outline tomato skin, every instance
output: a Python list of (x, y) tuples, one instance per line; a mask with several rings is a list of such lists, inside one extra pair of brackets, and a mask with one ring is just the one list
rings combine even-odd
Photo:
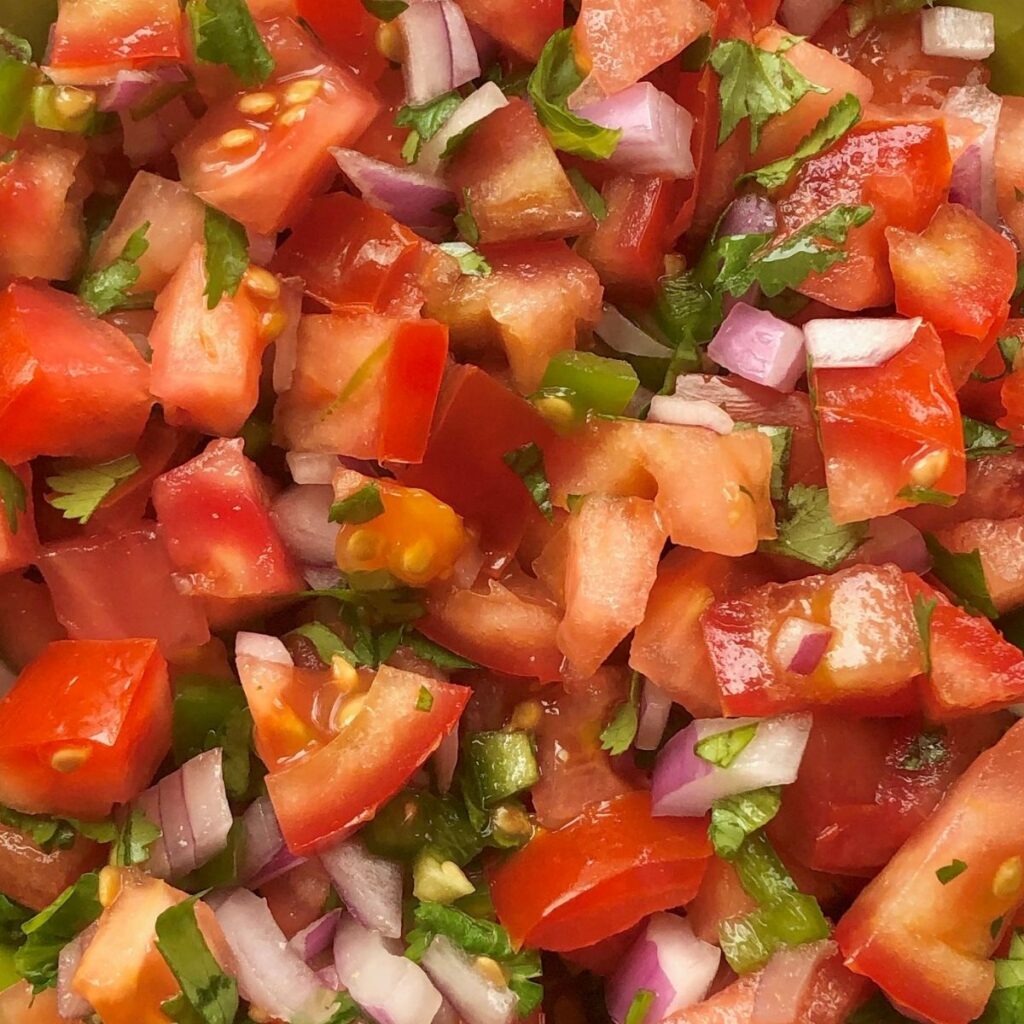
[(696, 935), (704, 941), (714, 944), (719, 942), (719, 926), (726, 920), (744, 915), (756, 909), (758, 904), (744, 890), (735, 867), (730, 862), (718, 857), (711, 857), (697, 893), (687, 908), (687, 915)]
[[(259, 28), (277, 64), (273, 77), (258, 91), (271, 93), (283, 103), (288, 80), (312, 76), (322, 83), (320, 91), (304, 106), (289, 105), (289, 110), (305, 110), (302, 118), (281, 120), (276, 114), (242, 116), (237, 108), (238, 95), (217, 101), (175, 150), (183, 184), (199, 198), (259, 232), (267, 235), (293, 223), (310, 195), (323, 190), (337, 169), (328, 149), (349, 144), (371, 123), (379, 107), (375, 99), (352, 74), (334, 64), (295, 21), (285, 18), (262, 22)], [(255, 135), (250, 146), (226, 150), (220, 143), (226, 132), (238, 129), (248, 129)]]
[[(859, 566), (827, 576), (815, 576), (787, 584), (766, 584), (732, 599), (715, 603), (703, 615), (703, 632), (722, 697), (722, 706), (727, 716), (760, 716), (836, 704), (856, 712), (886, 716), (910, 713), (917, 704), (912, 682), (923, 669), (923, 656), (909, 592), (901, 573), (893, 566), (871, 567)], [(832, 645), (811, 675), (796, 674), (780, 663), (774, 649), (779, 630), (790, 615), (832, 627), (839, 642)]]
[[(147, 785), (170, 745), (171, 705), (166, 663), (153, 640), (54, 641), (22, 672), (0, 707), (0, 802), (26, 812), (102, 819), (114, 804), (130, 801)], [(51, 765), (51, 758), (66, 749), (86, 754), (81, 764), (62, 773)]]
[(523, 99), (513, 98), (507, 105), (486, 117), (448, 162), (446, 182), (471, 210), (478, 227), (480, 241), (486, 244), (532, 239), (555, 239), (580, 235), (594, 221), (573, 188), (532, 109)]
[(350, 69), (365, 83), (374, 83), (386, 72), (387, 62), (375, 45), (375, 35), (379, 22), (370, 14), (359, 0), (297, 0), (297, 13), (309, 23), (332, 58)]
[[(267, 777), (268, 791), (288, 846), (296, 854), (308, 853), (344, 838), (372, 816), (380, 805), (396, 793), (456, 725), (472, 691), (468, 689), (385, 666), (380, 669), (368, 693), (363, 710), (326, 745), (287, 766), (271, 772)], [(417, 702), (422, 688), (428, 689), (434, 701), (428, 711), (417, 710)]]
[(35, 561), (39, 547), (39, 540), (35, 524), (31, 464), (9, 467), (20, 482), (25, 494), (25, 511), (13, 510), (17, 530), (11, 530), (9, 518), (12, 510), (4, 508), (0, 521), (0, 573), (4, 573), (30, 565)]
[(13, 466), (42, 454), (78, 456), (94, 460), (110, 459), (131, 450), (145, 427), (152, 401), (146, 390), (150, 370), (129, 339), (116, 328), (95, 318), (81, 301), (46, 286), (14, 282), (0, 296), (0, 458)]
[(563, 27), (564, 7), (556, 0), (474, 0), (463, 0), (461, 5), (468, 20), (516, 55), (532, 63), (537, 61), (546, 42), (554, 33)]
[(65, 639), (66, 631), (56, 618), (48, 588), (44, 583), (33, 581), (17, 573), (10, 573), (0, 576), (0, 659), (13, 670), (19, 671), (40, 655), (51, 641)]
[(497, 916), (516, 944), (556, 951), (580, 948), (627, 929), (650, 913), (683, 905), (695, 896), (711, 852), (704, 819), (655, 818), (651, 815), (649, 794), (637, 791), (588, 809), (560, 829), (540, 834), (492, 873), (491, 891)]
[(880, 367), (864, 369), (815, 369), (812, 375), (832, 515), (838, 524), (886, 515), (914, 505), (913, 487), (924, 487), (958, 497), (967, 487), (962, 423), (956, 396), (938, 336), (930, 325), (923, 324), (910, 344)]
[(936, 538), (950, 551), (966, 553), (978, 550), (988, 591), (996, 610), (1002, 614), (1024, 604), (1024, 549), (1020, 548), (1024, 540), (1024, 517), (1014, 517), (1003, 520), (974, 519), (934, 531)]
[[(993, 879), (1000, 866), (1020, 854), (1024, 839), (1017, 803), (1016, 781), (1024, 765), (1024, 725), (1018, 723), (991, 749), (980, 756), (960, 778), (935, 813), (918, 830), (856, 900), (837, 926), (836, 938), (850, 968), (876, 982), (893, 1002), (936, 1024), (966, 1024), (981, 1014), (993, 988), (994, 968), (989, 958), (1000, 936), (992, 930), (992, 921), (1012, 915), (1024, 897), (1022, 885), (994, 885)], [(957, 857), (968, 869), (945, 886), (936, 878), (935, 871), (950, 864)]]
[(37, 911), (42, 910), (52, 902), (83, 873), (100, 867), (107, 860), (105, 847), (77, 835), (74, 844), (67, 849), (44, 852), (26, 834), (4, 825), (0, 825), (0, 892), (14, 901)]

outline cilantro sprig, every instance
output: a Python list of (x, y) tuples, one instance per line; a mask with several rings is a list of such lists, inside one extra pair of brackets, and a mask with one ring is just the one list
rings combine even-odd
[(528, 442), (522, 446), (506, 453), (503, 457), (504, 464), (519, 476), (537, 507), (548, 521), (553, 521), (554, 515), (550, 485), (545, 469), (543, 452), (535, 442)]
[(276, 65), (260, 34), (244, 0), (188, 0), (187, 11), (195, 52), (200, 61), (228, 66), (245, 85), (251, 87), (261, 85), (273, 74)]
[(250, 264), (248, 238), (245, 228), (239, 223), (220, 211), (208, 206), (206, 210), (204, 224), (206, 287), (204, 293), (207, 298), (207, 308), (213, 310), (224, 295), (234, 297)]
[(634, 742), (638, 730), (641, 680), (640, 674), (633, 671), (628, 697), (616, 709), (614, 715), (600, 734), (601, 746), (615, 756), (623, 754)]
[(759, 548), (762, 552), (787, 556), (806, 562), (830, 573), (866, 539), (870, 528), (868, 522), (839, 524), (833, 520), (829, 506), (828, 489), (810, 485), (796, 484), (788, 491), (787, 512), (778, 524), (776, 540), (761, 541)]
[(132, 454), (110, 462), (72, 470), (46, 478), (46, 482), (55, 494), (47, 495), (47, 502), (64, 513), (63, 518), (77, 521), (82, 524), (87, 523), (103, 501), (121, 481), (126, 480), (140, 470), (141, 466), (137, 457)]
[(19, 526), (19, 517), (27, 511), (27, 497), (26, 490), (20, 478), (8, 464), (0, 460), (0, 502), (3, 506), (9, 532), (13, 535), (17, 534)]
[(144, 308), (152, 304), (153, 295), (132, 295), (131, 291), (142, 273), (137, 263), (150, 246), (146, 236), (151, 225), (147, 220), (128, 237), (119, 256), (105, 268), (94, 271), (83, 278), (78, 291), (79, 297), (94, 310), (96, 314), (102, 316), (116, 309), (133, 308)]

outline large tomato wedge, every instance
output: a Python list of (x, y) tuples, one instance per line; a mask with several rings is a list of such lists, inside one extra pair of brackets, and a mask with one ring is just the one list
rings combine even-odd
[[(379, 806), (396, 793), (456, 725), (470, 695), (469, 689), (385, 666), (379, 670), (360, 711), (331, 741), (301, 759), (268, 774), (268, 790), (288, 846), (294, 853), (305, 853), (346, 837), (374, 814)], [(428, 710), (420, 709), (422, 690), (427, 689), (433, 700)]]
[(980, 756), (955, 785), (936, 812), (916, 832), (858, 898), (840, 922), (835, 934), (849, 967), (878, 984), (893, 1001), (915, 1015), (938, 1024), (967, 1024), (981, 1014), (993, 989), (994, 967), (989, 957), (998, 944), (1004, 919), (1007, 923), (1024, 898), (1024, 870), (1020, 861), (1024, 842), (1024, 824), (1019, 814), (1017, 781), (1024, 770), (1024, 724), (1017, 724), (990, 750)]
[(84, 872), (99, 867), (106, 859), (106, 848), (78, 835), (71, 847), (44, 852), (27, 834), (0, 824), (0, 892), (16, 902), (36, 910), (41, 910), (52, 902)]
[(588, 809), (557, 831), (540, 834), (496, 870), (491, 877), (491, 892), (498, 917), (516, 944), (558, 951), (582, 948), (627, 929), (651, 913), (683, 905), (695, 896), (711, 852), (704, 819), (653, 818), (649, 794), (637, 791)]
[(166, 663), (153, 640), (59, 641), (50, 644), (19, 676), (12, 690), (0, 703), (0, 802), (26, 812), (100, 818), (108, 814), (114, 804), (130, 801), (146, 786), (169, 748), (171, 706)]

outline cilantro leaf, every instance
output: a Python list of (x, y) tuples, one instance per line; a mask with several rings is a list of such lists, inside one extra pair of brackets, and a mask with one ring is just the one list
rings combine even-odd
[(83, 278), (78, 291), (79, 297), (94, 310), (96, 314), (102, 316), (116, 309), (136, 305), (143, 297), (129, 295), (141, 273), (137, 262), (150, 246), (146, 236), (151, 225), (148, 220), (129, 236), (122, 249), (120, 256), (104, 269), (94, 271)]
[(25, 937), (21, 926), (34, 915), (34, 911), (14, 902), (0, 893), (0, 944), (10, 947), (19, 945), (23, 942)]
[(87, 523), (102, 502), (114, 489), (118, 483), (134, 475), (141, 467), (136, 455), (132, 454), (107, 463), (67, 471), (56, 476), (46, 478), (46, 483), (59, 496), (47, 495), (46, 499), (52, 506), (64, 512), (63, 518), (77, 520), (82, 524)]
[(968, 865), (963, 861), (955, 858), (951, 863), (936, 870), (935, 874), (940, 883), (945, 886), (967, 870)]
[(737, 39), (729, 39), (718, 43), (709, 55), (709, 62), (719, 76), (720, 127), (718, 140), (719, 146), (730, 137), (743, 119), (749, 119), (751, 127), (751, 153), (758, 149), (762, 127), (776, 115), (786, 113), (810, 92), (825, 93), (829, 90), (810, 81), (784, 56), (786, 45), (775, 52), (763, 50), (751, 43)]
[(312, 643), (322, 663), (327, 666), (331, 665), (334, 657), (339, 655), (353, 666), (358, 664), (354, 654), (335, 632), (321, 622), (316, 621), (304, 624), (292, 630), (292, 634), (304, 637)]
[(655, 998), (654, 991), (647, 989), (638, 989), (631, 1002), (624, 1020), (624, 1024), (646, 1024), (648, 1014)]
[[(11, 140), (17, 139), (31, 111), (34, 90), (41, 78), (38, 69), (32, 65), (32, 48), (27, 41), (0, 26), (0, 134)], [(5, 21), (11, 16), (9, 8), (5, 13)]]
[(828, 150), (838, 141), (860, 120), (862, 109), (859, 99), (853, 94), (848, 94), (835, 104), (800, 143), (792, 154), (741, 176), (737, 183), (752, 179), (764, 188), (770, 190), (781, 188), (807, 160)]
[(32, 986), (35, 994), (56, 984), (59, 954), (63, 947), (97, 919), (102, 911), (98, 896), (98, 873), (90, 872), (83, 875), (46, 908), (23, 924), (21, 929), (27, 938), (24, 944), (15, 954), (15, 968)]
[(914, 1024), (911, 1020), (898, 1012), (881, 993), (876, 993), (871, 999), (846, 1018), (846, 1024)]
[(357, 525), (368, 522), (382, 515), (385, 510), (379, 487), (375, 482), (366, 485), (346, 498), (332, 504), (329, 515), (329, 522)]
[(26, 490), (20, 478), (8, 464), (0, 459), (0, 503), (3, 504), (9, 531), (12, 535), (17, 534), (19, 525), (19, 516), (27, 511), (27, 499)]
[(742, 844), (749, 835), (761, 828), (775, 817), (781, 806), (781, 786), (771, 786), (741, 794), (720, 798), (712, 802), (712, 811), (708, 834), (718, 856), (728, 860), (736, 856)]
[(432, 710), (434, 702), (434, 697), (427, 687), (421, 685), (415, 706), (417, 711), (428, 712)]
[(472, 212), (468, 189), (463, 188), (463, 195), (464, 208), (455, 214), (453, 220), (456, 228), (461, 236), (469, 245), (474, 246), (480, 243), (480, 233), (478, 225)]
[(162, 835), (161, 829), (156, 825), (138, 808), (131, 810), (120, 827), (111, 854), (111, 861), (115, 866), (129, 867), (144, 863), (149, 858), (150, 848)]
[(554, 33), (545, 45), (539, 60), (529, 78), (527, 90), (539, 120), (544, 127), (553, 146), (557, 149), (591, 159), (607, 159), (615, 152), (622, 132), (598, 125), (570, 111), (567, 105), (568, 98), (582, 83), (583, 77), (576, 64), (572, 46), (572, 28), (567, 28)]
[(761, 542), (758, 549), (766, 553), (783, 555), (807, 562), (827, 572), (832, 571), (867, 538), (869, 523), (836, 524), (830, 513), (827, 488), (797, 484), (788, 491), (788, 514), (778, 525), (777, 539)]
[(918, 504), (930, 504), (945, 507), (950, 507), (956, 503), (958, 497), (932, 488), (909, 485), (900, 489), (897, 493), (897, 497)]
[(537, 506), (548, 521), (554, 521), (554, 512), (550, 494), (550, 485), (545, 471), (543, 452), (534, 441), (526, 444), (503, 455), (503, 462), (520, 477)]
[(925, 672), (930, 672), (931, 668), (930, 643), (930, 634), (931, 619), (938, 602), (937, 598), (927, 598), (921, 594), (915, 594), (913, 601), (913, 611), (924, 654)]
[(441, 243), (439, 248), (458, 261), (461, 273), (465, 276), (490, 277), (492, 273), (492, 268), (483, 254), (466, 243), (462, 242)]
[(604, 221), (608, 215), (607, 205), (602, 195), (586, 178), (578, 168), (567, 168), (567, 174), (574, 189), (588, 211), (597, 222)]
[(772, 452), (772, 470), (770, 484), (770, 494), (773, 501), (782, 502), (785, 498), (785, 481), (791, 456), (794, 428), (787, 426), (779, 426), (741, 422), (734, 422), (734, 430), (754, 429), (768, 437)]
[(943, 730), (928, 730), (914, 737), (898, 761), (898, 765), (902, 770), (916, 772), (941, 764), (950, 756), (945, 739), (945, 734)]
[(395, 117), (395, 126), (400, 127), (408, 127), (417, 133), (418, 138), (423, 142), (431, 140), (444, 126), (462, 103), (462, 97), (456, 92), (452, 91), (436, 98), (428, 103), (421, 106), (405, 105), (398, 110)]
[(370, 13), (379, 19), (386, 22), (392, 21), (406, 10), (409, 5), (405, 0), (362, 0), (363, 7)]
[(31, 64), (33, 60), (33, 54), (32, 47), (29, 41), (0, 26), (0, 58), (8, 58), (23, 64)]
[(706, 736), (698, 741), (694, 746), (694, 753), (703, 760), (724, 769), (729, 767), (755, 737), (758, 727), (756, 722)]
[(847, 0), (848, 7), (849, 33), (853, 38), (860, 35), (876, 20), (904, 14), (912, 13), (932, 4), (935, 0)]
[(22, 832), (45, 853), (69, 848), (75, 843), (76, 833), (103, 843), (112, 841), (116, 834), (116, 826), (111, 822), (82, 822), (74, 819), (58, 818), (42, 815), (32, 815), (19, 812), (7, 807), (0, 806), (0, 823)]
[(224, 973), (210, 952), (196, 919), (195, 896), (162, 912), (155, 922), (156, 946), (182, 989), (180, 994), (162, 1004), (162, 1008), (177, 1024), (233, 1024), (239, 1005), (238, 989), (235, 980)]
[(925, 533), (925, 542), (933, 561), (932, 572), (940, 580), (957, 596), (968, 610), (974, 609), (989, 618), (997, 618), (999, 613), (991, 598), (979, 549), (968, 552), (955, 552), (948, 550), (933, 534)]
[(986, 456), (1011, 454), (1016, 449), (1010, 441), (1010, 432), (967, 416), (962, 416), (966, 455), (967, 459), (978, 459)]
[(639, 722), (640, 684), (641, 678), (639, 673), (633, 672), (631, 679), (629, 694), (625, 702), (619, 705), (613, 716), (600, 735), (602, 748), (609, 751), (614, 757), (623, 754), (635, 740)]
[(262, 85), (274, 71), (276, 65), (260, 34), (244, 0), (189, 0), (187, 10), (196, 56), (204, 62), (227, 65), (247, 87)]
[(473, 917), (454, 907), (433, 902), (423, 901), (418, 904), (413, 915), (416, 927), (408, 934), (409, 946), (406, 955), (415, 960), (427, 948), (435, 935), (443, 935), (469, 954), (476, 956), (486, 956), (498, 961), (511, 960), (516, 957), (516, 951), (506, 930), (499, 924), (486, 920)]
[(445, 670), (470, 669), (480, 668), (477, 664), (454, 653), (435, 643), (418, 631), (412, 631), (403, 637), (404, 644), (410, 648), (415, 655)]
[(213, 310), (225, 294), (231, 297), (236, 295), (244, 275), (250, 266), (248, 238), (245, 228), (239, 223), (215, 208), (207, 206), (204, 223), (206, 284), (207, 309)]

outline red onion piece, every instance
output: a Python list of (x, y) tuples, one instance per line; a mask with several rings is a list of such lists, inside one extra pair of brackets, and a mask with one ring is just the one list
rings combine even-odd
[(708, 347), (708, 354), (716, 363), (746, 379), (784, 393), (792, 392), (806, 369), (804, 333), (800, 328), (776, 317), (768, 311), (758, 310), (743, 302), (737, 302), (731, 310)]
[(722, 219), (717, 232), (719, 237), (737, 236), (755, 234), (773, 234), (777, 227), (777, 216), (775, 206), (768, 198), (750, 193), (740, 197), (731, 204)]
[(423, 143), (415, 167), (420, 171), (428, 175), (436, 175), (441, 165), (443, 154), (450, 140), (495, 111), (507, 105), (508, 100), (497, 85), (492, 82), (487, 82), (468, 96), (455, 110), (449, 119), (431, 139)]
[(286, 461), (294, 483), (300, 485), (332, 485), (336, 471), (342, 466), (337, 455), (319, 453), (299, 452), (287, 452)]
[(300, 564), (321, 565), (334, 563), (335, 547), (341, 524), (329, 522), (329, 514), (334, 501), (333, 487), (327, 485), (302, 485), (288, 488), (278, 494), (272, 501), (270, 515), (290, 553)]
[(718, 948), (697, 938), (688, 920), (669, 913), (656, 913), (649, 918), (642, 932), (610, 979), (606, 989), (606, 1004), (610, 1015), (617, 1024), (624, 1022), (638, 990), (645, 989), (655, 994), (646, 1017), (652, 1021), (660, 1021), (698, 1003), (706, 997), (719, 968), (721, 952)]
[(276, 252), (277, 244), (277, 234), (260, 234), (247, 226), (246, 230), (249, 248), (249, 256), (250, 262), (262, 267), (268, 266)]
[(442, 180), (414, 169), (399, 167), (370, 157), (351, 149), (331, 149), (332, 153), (342, 171), (360, 193), (364, 202), (385, 212), (400, 222), (423, 234), (430, 232), (436, 235), (450, 224), (450, 218), (436, 211), (454, 201), (455, 196)]
[(365, 928), (353, 918), (344, 918), (337, 929), (334, 945), (335, 965), (340, 983), (357, 1003), (380, 1024), (430, 1024), (442, 1006), (442, 998), (422, 968), (398, 952), (391, 952), (381, 934)]
[(921, 36), (922, 50), (926, 55), (976, 61), (990, 57), (995, 52), (995, 21), (993, 13), (941, 6), (925, 8), (921, 15)]
[(310, 589), (315, 590), (331, 589), (340, 585), (342, 576), (336, 565), (329, 566), (304, 566), (302, 570), (303, 576)]
[(196, 866), (200, 867), (226, 848), (233, 821), (227, 797), (223, 774), (223, 749), (216, 748), (200, 754), (186, 762), (180, 770), (182, 775), (185, 801), (194, 838), (194, 851)]
[[(774, 785), (788, 784), (794, 781), (805, 749), (811, 725), (811, 715), (799, 714), (758, 720), (751, 718), (696, 720), (672, 738), (658, 755), (652, 782), (652, 806), (654, 815), (693, 817), (705, 814), (716, 799)], [(756, 734), (727, 768), (721, 768), (698, 756), (693, 748), (702, 738), (757, 723)]]
[(796, 616), (790, 616), (783, 621), (773, 643), (773, 653), (779, 665), (786, 670), (803, 676), (810, 675), (820, 665), (835, 632), (830, 627)]
[(157, 823), (163, 834), (152, 846), (162, 845), (167, 853), (171, 879), (188, 874), (197, 867), (197, 859), (195, 854), (196, 840), (191, 824), (185, 793), (182, 772), (178, 770), (162, 779), (158, 784), (160, 814)]
[(254, 889), (290, 870), (307, 859), (292, 854), (287, 847), (269, 797), (264, 796), (253, 802), (242, 817), (245, 834), (244, 854), (241, 876), (248, 886)]
[(60, 1017), (65, 1020), (79, 1020), (92, 1015), (94, 1011), (90, 1003), (72, 990), (71, 984), (83, 955), (96, 932), (98, 926), (95, 922), (82, 932), (61, 950), (58, 960), (57, 991), (57, 1006)]
[(403, 68), (408, 104), (422, 106), (480, 75), (481, 69), (468, 25), (459, 7), (451, 0), (425, 0), (411, 5), (393, 22), (402, 35), (405, 48)]
[(1002, 98), (982, 85), (957, 87), (951, 89), (943, 105), (943, 111), (970, 120), (984, 128), (982, 135), (964, 149), (954, 165), (950, 189), (950, 201), (967, 206), (993, 226), (999, 222), (996, 189), (995, 149), (998, 125), (1002, 107)]
[(822, 963), (837, 952), (838, 946), (831, 940), (822, 940), (790, 948), (783, 947), (771, 957), (759, 978), (750, 1024), (798, 1024), (816, 974)]
[(234, 889), (214, 907), (215, 916), (237, 961), (237, 983), (243, 997), (273, 1017), (289, 1022), (305, 1019), (319, 1019), (336, 995), (321, 985), (313, 972), (290, 946), (273, 917), (265, 900), (244, 889)]
[(279, 638), (261, 634), (246, 632), (240, 632), (236, 635), (235, 646), (235, 659), (246, 657), (261, 661), (266, 661), (283, 665), (294, 665), (293, 661), (285, 645)]
[(516, 1017), (517, 996), (505, 986), (498, 986), (476, 969), (469, 957), (444, 936), (436, 936), (420, 960), (425, 972), (465, 1024), (510, 1024)]
[(106, 112), (123, 112), (137, 106), (151, 94), (156, 87), (178, 84), (188, 81), (188, 77), (183, 68), (176, 64), (153, 70), (122, 70), (117, 72), (113, 82), (100, 90), (97, 96), (97, 109)]
[(836, 318), (811, 320), (803, 325), (807, 353), (815, 369), (840, 368), (868, 368), (882, 365), (910, 344), (922, 324), (921, 318)]
[(323, 852), (320, 859), (341, 899), (354, 917), (367, 928), (372, 928), (387, 938), (399, 938), (402, 933), (402, 870), (398, 864), (370, 854), (359, 838), (351, 838)]
[(932, 561), (921, 531), (899, 515), (892, 515), (871, 520), (868, 538), (847, 559), (848, 564), (896, 565), (904, 571), (922, 574), (930, 572)]
[(813, 36), (842, 4), (844, 0), (782, 0), (779, 15), (779, 21), (794, 34), (807, 37)]
[(594, 329), (596, 333), (607, 346), (620, 353), (659, 358), (667, 358), (669, 353), (667, 348), (662, 345), (627, 318), (613, 306), (605, 304), (603, 308), (603, 316)]
[(614, 152), (607, 162), (610, 166), (634, 173), (657, 175), (669, 178), (691, 178), (694, 174), (694, 164), (691, 151), (693, 116), (669, 96), (648, 82), (639, 82), (610, 97), (582, 107), (578, 112), (582, 117), (604, 127), (621, 130), (622, 134)]
[(447, 793), (451, 787), (458, 761), (460, 746), (458, 729), (456, 728), (446, 735), (433, 755), (433, 764), (437, 787), (442, 794)]
[(642, 690), (639, 719), (635, 743), (636, 748), (640, 750), (653, 750), (657, 748), (664, 734), (673, 702), (669, 695), (649, 679), (644, 679)]
[(288, 944), (291, 949), (298, 954), (301, 959), (307, 963), (328, 949), (332, 948), (334, 938), (342, 913), (340, 908), (328, 912), (292, 937)]
[[(146, 864), (146, 870), (156, 878), (171, 878), (171, 866), (164, 843), (158, 840), (151, 845), (149, 858)], [(148, 820), (159, 827), (161, 822), (160, 811), (159, 784), (143, 792), (135, 799), (135, 806), (145, 815)]]
[(677, 395), (656, 395), (651, 399), (648, 420), (652, 422), (686, 426), (695, 426), (704, 427), (723, 435), (731, 432), (735, 425), (731, 416), (721, 408), (706, 400), (692, 400), (683, 398)]

